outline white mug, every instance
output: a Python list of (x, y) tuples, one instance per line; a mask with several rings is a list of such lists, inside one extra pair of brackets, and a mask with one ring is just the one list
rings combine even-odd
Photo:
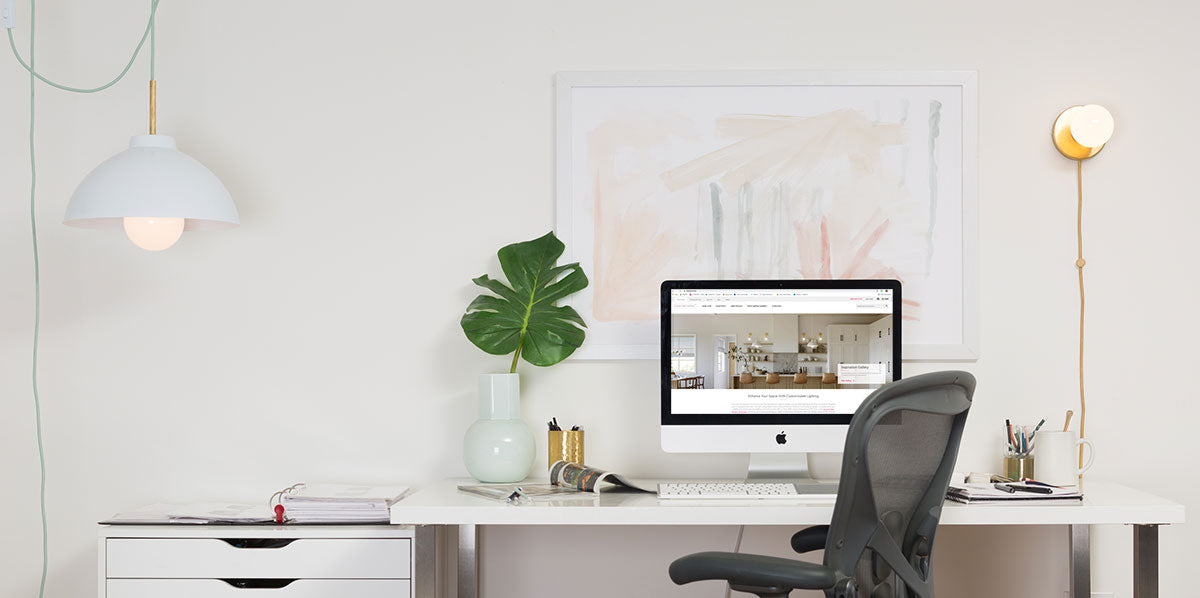
[[(1036, 443), (1034, 451), (1035, 461), (1035, 480), (1057, 486), (1076, 486), (1081, 475), (1091, 467), (1095, 454), (1094, 445), (1088, 440), (1079, 438), (1075, 431), (1040, 431), (1035, 436)], [(1082, 468), (1077, 468), (1078, 448), (1081, 444), (1089, 447), (1087, 459)]]

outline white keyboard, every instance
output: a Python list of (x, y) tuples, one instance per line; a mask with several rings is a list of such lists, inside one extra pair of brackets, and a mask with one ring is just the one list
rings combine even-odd
[(725, 483), (688, 482), (684, 483), (659, 483), (657, 496), (661, 499), (756, 499), (799, 498), (795, 485), (791, 483), (765, 483), (757, 482)]

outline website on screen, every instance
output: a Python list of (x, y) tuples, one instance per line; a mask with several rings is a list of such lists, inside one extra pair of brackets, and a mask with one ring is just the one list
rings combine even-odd
[(671, 299), (671, 410), (673, 414), (852, 414), (871, 391), (893, 379), (893, 294), (891, 289), (673, 289)]

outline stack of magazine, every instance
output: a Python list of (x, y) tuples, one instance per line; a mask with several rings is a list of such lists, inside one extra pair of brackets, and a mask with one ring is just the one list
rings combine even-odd
[(159, 503), (128, 512), (120, 513), (101, 523), (122, 524), (263, 524), (276, 522), (274, 510), (277, 504), (283, 504), (286, 523), (385, 523), (390, 521), (390, 506), (405, 496), (409, 489), (404, 486), (366, 486), (300, 483), (274, 493), (268, 503), (248, 504), (225, 502), (178, 504)]
[(282, 495), (280, 502), (284, 507), (287, 520), (294, 523), (377, 523), (390, 521), (390, 506), (401, 499), (410, 490), (404, 486), (365, 486), (322, 484), (300, 485)]

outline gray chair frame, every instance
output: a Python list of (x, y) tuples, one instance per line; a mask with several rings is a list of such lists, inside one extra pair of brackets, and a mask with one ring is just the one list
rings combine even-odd
[[(803, 530), (792, 537), (792, 548), (801, 553), (824, 548), (823, 565), (776, 557), (723, 552), (702, 552), (679, 558), (668, 568), (672, 580), (679, 585), (701, 580), (726, 580), (734, 590), (756, 594), (763, 598), (787, 596), (794, 589), (823, 590), (828, 598), (867, 598), (870, 591), (860, 595), (855, 576), (863, 555), (869, 550), (874, 554), (872, 565), (899, 580), (896, 596), (933, 598), (931, 559), (934, 537), (976, 385), (975, 377), (964, 371), (945, 371), (916, 376), (885, 385), (868, 396), (852, 418), (844, 450), (839, 490), (831, 524)], [(878, 514), (866, 456), (872, 432), (892, 414), (905, 410), (953, 417), (944, 454), (898, 543)]]

